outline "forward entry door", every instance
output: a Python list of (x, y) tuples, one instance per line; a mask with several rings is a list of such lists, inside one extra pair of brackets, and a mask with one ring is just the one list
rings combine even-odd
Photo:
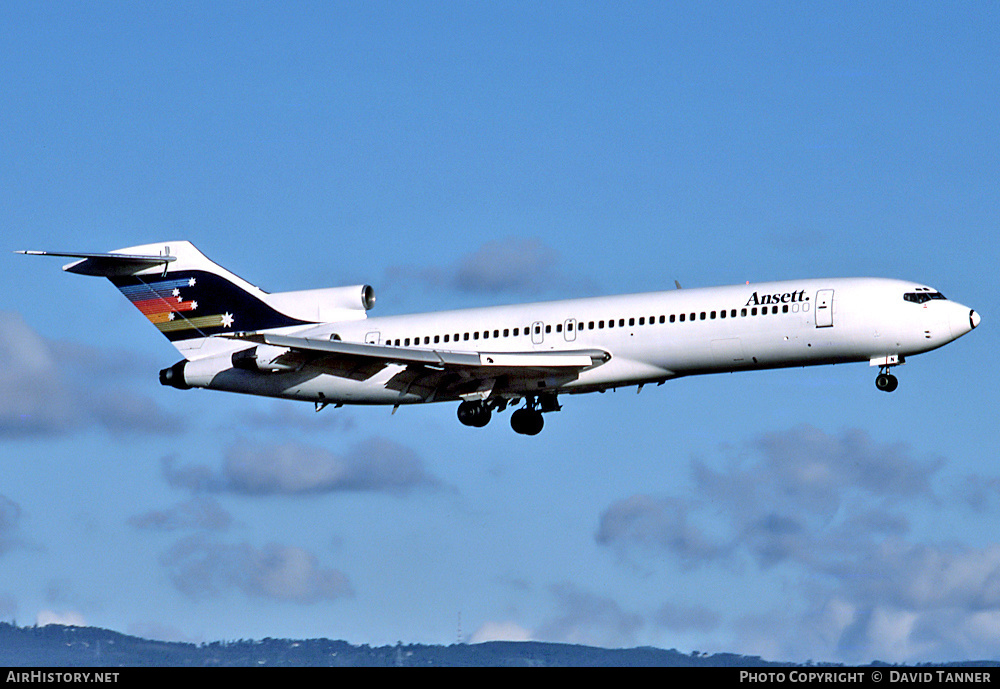
[(816, 327), (833, 327), (833, 302), (834, 290), (829, 289), (827, 290), (819, 290), (816, 295), (815, 316)]

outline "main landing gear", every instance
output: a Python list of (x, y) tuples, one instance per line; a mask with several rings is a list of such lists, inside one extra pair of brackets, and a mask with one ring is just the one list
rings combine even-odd
[(484, 401), (465, 401), (460, 404), (457, 412), (459, 421), (465, 425), (475, 427), (483, 427), (487, 425), (491, 419), (492, 413), (490, 405)]
[(512, 413), (510, 422), (513, 430), (517, 433), (527, 435), (536, 435), (543, 429), (544, 421), (541, 412), (527, 407), (516, 410)]
[[(542, 430), (544, 423), (542, 413), (561, 410), (555, 394), (547, 394), (536, 397), (525, 397), (525, 407), (518, 409), (512, 413), (510, 422), (512, 428), (516, 433), (526, 435), (536, 435)], [(498, 403), (486, 401), (466, 401), (461, 403), (458, 408), (458, 419), (465, 425), (475, 427), (483, 427), (489, 423), (495, 405), (500, 412), (508, 405), (505, 399)]]
[(883, 366), (876, 378), (875, 382), (876, 388), (884, 392), (893, 392), (898, 386), (898, 379), (889, 372), (889, 366)]

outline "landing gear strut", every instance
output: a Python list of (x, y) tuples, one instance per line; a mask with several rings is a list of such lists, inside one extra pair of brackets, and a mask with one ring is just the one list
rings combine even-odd
[(893, 392), (898, 386), (898, 381), (896, 377), (888, 372), (890, 367), (886, 366), (883, 366), (876, 378), (875, 383), (877, 389), (886, 392)]

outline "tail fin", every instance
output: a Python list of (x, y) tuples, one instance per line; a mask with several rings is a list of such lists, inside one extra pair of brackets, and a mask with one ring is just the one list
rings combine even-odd
[(173, 241), (126, 248), (105, 254), (96, 254), (25, 251), (19, 253), (71, 257), (80, 259), (62, 267), (68, 272), (107, 277), (137, 309), (189, 359), (214, 352), (201, 351), (202, 345), (213, 335), (242, 331), (254, 331), (312, 323), (282, 313), (268, 304), (268, 294), (211, 261), (188, 241)]

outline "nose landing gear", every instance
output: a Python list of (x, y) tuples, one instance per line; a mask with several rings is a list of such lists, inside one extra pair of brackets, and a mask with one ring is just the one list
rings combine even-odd
[(898, 379), (893, 375), (889, 373), (889, 366), (883, 366), (875, 381), (876, 388), (884, 392), (893, 392), (898, 386)]

